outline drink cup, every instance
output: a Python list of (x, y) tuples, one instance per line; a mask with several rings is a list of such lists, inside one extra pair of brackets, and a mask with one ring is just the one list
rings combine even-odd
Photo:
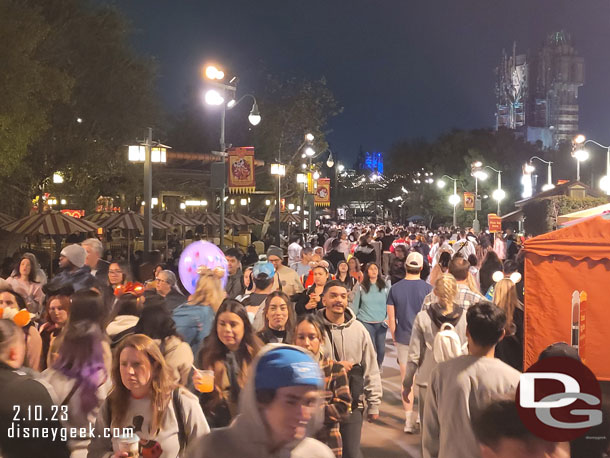
[(133, 435), (129, 436), (122, 436), (118, 437), (118, 444), (119, 452), (127, 453), (129, 457), (139, 458), (139, 439), (138, 435), (134, 433)]
[(200, 392), (205, 393), (211, 393), (214, 389), (214, 372), (211, 370), (196, 370), (199, 376), (198, 380), (194, 387)]

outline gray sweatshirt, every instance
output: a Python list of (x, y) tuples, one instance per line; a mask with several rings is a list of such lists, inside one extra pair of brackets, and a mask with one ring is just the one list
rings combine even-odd
[(440, 364), (431, 372), (425, 404), (422, 444), (423, 458), (480, 458), (479, 446), (471, 426), (471, 418), (479, 413), (493, 400), (501, 398), (513, 398), (519, 381), (520, 373), (498, 359), (465, 355)]
[[(437, 366), (432, 350), (435, 337), (440, 328), (433, 323), (428, 310), (425, 310), (418, 313), (413, 324), (412, 332), (408, 350), (408, 359), (405, 377), (403, 380), (403, 388), (411, 390), (414, 376), (417, 371), (416, 381), (417, 385), (427, 387), (431, 371)], [(466, 332), (466, 314), (464, 311), (456, 322), (452, 322), (462, 344), (467, 343)]]
[[(378, 414), (382, 396), (382, 387), (380, 373), (376, 358), (376, 353), (369, 334), (363, 324), (357, 321), (351, 309), (346, 308), (345, 313), (346, 318), (344, 324), (336, 325), (327, 320), (323, 309), (319, 310), (318, 314), (327, 329), (330, 329), (331, 336), (326, 335), (323, 348), (323, 354), (336, 361), (348, 361), (354, 364), (360, 364), (364, 370), (364, 392), (369, 414)], [(337, 353), (334, 352), (333, 343)]]
[(284, 344), (269, 344), (263, 348), (253, 362), (250, 370), (251, 374), (240, 394), (239, 405), (239, 414), (229, 427), (215, 429), (193, 444), (187, 451), (186, 458), (334, 458), (332, 451), (324, 444), (309, 437), (294, 441), (275, 451), (270, 451), (271, 438), (269, 430), (266, 426), (255, 396), (255, 382), (256, 366), (260, 357), (268, 351)]

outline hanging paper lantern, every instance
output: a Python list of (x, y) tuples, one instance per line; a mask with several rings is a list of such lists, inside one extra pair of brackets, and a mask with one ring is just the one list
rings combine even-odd
[(212, 243), (203, 241), (198, 241), (192, 243), (185, 248), (181, 255), (178, 266), (180, 279), (184, 287), (190, 294), (194, 293), (199, 278), (198, 269), (200, 266), (204, 266), (211, 270), (218, 268), (223, 269), (225, 273), (221, 281), (223, 289), (225, 287), (228, 277), (228, 263), (224, 254), (217, 246)]

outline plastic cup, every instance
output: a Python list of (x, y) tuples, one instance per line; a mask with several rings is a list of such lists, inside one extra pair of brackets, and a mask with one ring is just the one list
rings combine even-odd
[(198, 383), (195, 384), (195, 388), (200, 392), (205, 393), (211, 393), (214, 389), (214, 371), (210, 370), (201, 370), (197, 369), (197, 373), (199, 374), (199, 378)]
[(127, 453), (128, 457), (139, 458), (139, 442), (140, 440), (138, 435), (134, 433), (133, 435), (129, 436), (122, 436), (118, 437), (118, 444), (119, 452)]

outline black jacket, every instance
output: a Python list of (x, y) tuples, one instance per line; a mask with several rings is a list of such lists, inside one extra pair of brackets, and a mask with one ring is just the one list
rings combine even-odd
[(308, 313), (313, 313), (320, 309), (324, 308), (322, 301), (322, 294), (316, 308), (312, 309), (308, 309), (305, 307), (309, 300), (309, 295), (315, 291), (315, 284), (308, 289), (292, 297), (294, 298), (295, 304), (295, 311), (298, 316), (304, 315)]
[[(14, 369), (0, 362), (0, 384), (4, 393), (0, 398), (0, 452), (3, 458), (21, 458), (42, 456), (52, 458), (70, 458), (70, 452), (66, 443), (59, 438), (60, 420), (63, 412), (60, 406), (53, 406), (53, 402), (45, 386), (27, 375), (23, 371)], [(48, 433), (48, 438), (32, 438), (33, 427), (37, 429), (36, 434), (40, 434), (44, 427)], [(52, 431), (56, 431), (58, 436), (53, 439)]]

